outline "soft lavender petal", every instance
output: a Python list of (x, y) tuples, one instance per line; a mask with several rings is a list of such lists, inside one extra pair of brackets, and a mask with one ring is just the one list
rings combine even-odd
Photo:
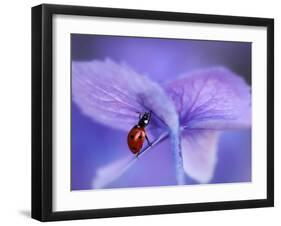
[[(72, 80), (73, 100), (79, 106), (83, 113), (94, 120), (111, 127), (128, 131), (137, 123), (138, 117), (137, 112), (144, 112), (151, 111), (152, 115), (150, 124), (147, 128), (149, 133), (153, 134), (157, 137), (156, 133), (160, 134), (159, 127), (165, 125), (172, 139), (172, 149), (174, 153), (176, 166), (176, 173), (179, 185), (183, 183), (183, 170), (179, 137), (179, 118), (172, 100), (168, 97), (162, 87), (148, 78), (135, 72), (125, 64), (120, 65), (109, 59), (105, 61), (99, 61), (95, 60), (90, 62), (72, 62), (72, 68), (73, 76)], [(97, 184), (102, 184), (106, 183), (102, 180)], [(126, 165), (120, 168), (127, 169)], [(103, 178), (102, 174), (97, 178)]]
[(89, 62), (72, 62), (72, 79), (73, 101), (77, 104), (84, 114), (94, 120), (111, 127), (127, 131), (138, 122), (138, 112), (152, 111), (152, 118), (148, 129), (152, 129), (153, 132), (158, 129), (161, 123), (167, 126), (171, 129), (176, 129), (179, 127), (177, 114), (172, 102), (167, 96), (164, 90), (156, 83), (152, 81), (146, 76), (138, 74), (125, 64), (118, 64), (108, 58), (107, 60), (103, 61), (94, 60)]
[(247, 128), (251, 126), (251, 92), (250, 88), (243, 79), (234, 73), (227, 69), (222, 67), (212, 68), (193, 72), (184, 75), (180, 78), (166, 85), (165, 87), (168, 94), (173, 100), (180, 118), (180, 126), (182, 131), (181, 142), (183, 158), (183, 164), (185, 172), (194, 179), (202, 183), (207, 183), (212, 179), (217, 159), (217, 144), (219, 136), (221, 130)]
[[(162, 133), (157, 139), (153, 140), (151, 146), (146, 146), (140, 153), (137, 157), (130, 155), (116, 160), (98, 169), (96, 177), (94, 177), (92, 184), (92, 185), (94, 189), (99, 188), (104, 188), (108, 186), (111, 183), (119, 178), (140, 159), (152, 148), (156, 145), (160, 143), (169, 137), (169, 133), (167, 132)], [(182, 172), (184, 173), (183, 169)]]
[(251, 92), (250, 88), (242, 78), (224, 67), (216, 67), (210, 69), (200, 70), (183, 75), (180, 79), (173, 81), (165, 86), (167, 93), (173, 100), (180, 118), (181, 127), (188, 128), (215, 129), (226, 129), (250, 127), (251, 125)]
[(217, 131), (201, 131), (199, 132), (197, 131), (188, 130), (183, 133), (181, 141), (183, 158), (183, 163), (184, 169), (187, 175), (188, 175), (195, 180), (201, 183), (208, 183), (212, 179), (216, 164), (217, 160), (217, 147), (219, 136), (221, 132)]
[(113, 162), (98, 169), (97, 174), (93, 181), (92, 185), (94, 189), (98, 189), (106, 187), (106, 186), (114, 181), (123, 175), (137, 160), (138, 159), (131, 155), (124, 157), (117, 160)]

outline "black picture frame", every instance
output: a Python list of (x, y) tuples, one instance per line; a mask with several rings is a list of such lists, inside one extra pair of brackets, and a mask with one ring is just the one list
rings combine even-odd
[[(250, 208), (265, 207), (269, 207), (274, 205), (274, 20), (266, 18), (240, 17), (234, 16), (209, 15), (171, 12), (151, 11), (124, 9), (58, 5), (43, 4), (32, 8), (32, 218), (42, 221), (69, 220), (75, 219), (98, 218), (173, 213), (200, 211), (220, 210)], [(186, 204), (173, 204), (169, 205), (103, 209), (89, 210), (79, 210), (56, 212), (52, 210), (52, 128), (53, 95), (52, 92), (53, 87), (52, 80), (52, 19), (54, 14), (93, 16), (102, 17), (144, 19), (152, 20), (175, 21), (220, 24), (246, 25), (249, 26), (261, 26), (267, 28), (267, 198), (265, 199), (217, 202)]]

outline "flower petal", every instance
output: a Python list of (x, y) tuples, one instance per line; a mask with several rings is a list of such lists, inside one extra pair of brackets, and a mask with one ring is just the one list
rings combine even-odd
[(219, 136), (221, 132), (217, 131), (199, 131), (186, 130), (182, 136), (181, 142), (184, 167), (186, 174), (197, 181), (201, 183), (207, 183), (212, 179), (217, 160), (217, 147)]
[[(166, 126), (172, 139), (172, 147), (176, 162), (176, 173), (179, 184), (183, 183), (183, 169), (180, 150), (179, 131), (179, 121), (175, 106), (162, 87), (148, 78), (135, 72), (125, 64), (120, 65), (108, 59), (104, 61), (99, 61), (95, 60), (90, 62), (72, 62), (72, 68), (73, 76), (72, 80), (73, 100), (80, 108), (84, 114), (97, 121), (111, 127), (128, 131), (131, 127), (135, 125), (137, 121), (137, 116), (136, 112), (145, 112), (149, 111), (152, 113), (151, 122), (148, 129), (156, 128), (158, 131), (153, 131), (155, 136), (156, 132), (160, 135), (160, 127)], [(104, 174), (100, 174), (99, 178), (103, 178)], [(108, 183), (102, 179), (102, 184)]]
[(113, 162), (98, 169), (96, 177), (93, 180), (92, 185), (94, 189), (98, 189), (106, 187), (109, 184), (123, 175), (123, 173), (127, 171), (127, 169), (129, 169), (131, 165), (135, 163), (138, 159), (131, 155), (119, 159)]
[(138, 112), (152, 111), (152, 115), (151, 122), (148, 128), (158, 128), (162, 123), (170, 128), (178, 128), (178, 117), (172, 101), (168, 98), (163, 88), (145, 76), (139, 74), (134, 71), (125, 64), (118, 64), (109, 59), (102, 61), (95, 60), (88, 62), (72, 62), (72, 79), (73, 101), (79, 106), (83, 113), (92, 119), (106, 125), (114, 128), (128, 131), (133, 126), (138, 122)]
[(129, 156), (123, 157), (112, 162), (107, 165), (105, 165), (98, 169), (96, 177), (93, 178), (92, 184), (93, 188), (104, 188), (108, 186), (111, 183), (119, 178), (131, 167), (141, 158), (142, 158), (144, 154), (155, 145), (156, 145), (165, 140), (169, 135), (169, 133), (165, 132), (155, 140), (152, 141), (152, 145), (150, 146), (145, 147), (140, 153), (136, 159), (136, 157), (131, 155)]
[(217, 144), (221, 130), (232, 129), (247, 128), (251, 126), (251, 97), (250, 88), (242, 78), (225, 68), (221, 67), (217, 67), (196, 71), (184, 75), (180, 78), (167, 84), (165, 88), (168, 94), (173, 100), (180, 118), (180, 125), (182, 133), (181, 140), (184, 170), (190, 177), (202, 183), (208, 183), (212, 178), (217, 159)]
[(197, 71), (185, 75), (179, 79), (173, 81), (165, 86), (168, 94), (173, 99), (180, 118), (181, 127), (188, 128), (217, 129), (227, 129), (249, 127), (251, 126), (251, 97), (250, 88), (242, 78), (229, 70), (222, 67), (213, 68)]

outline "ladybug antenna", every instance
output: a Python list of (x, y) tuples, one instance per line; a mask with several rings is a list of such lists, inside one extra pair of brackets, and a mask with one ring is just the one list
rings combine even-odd
[(139, 121), (142, 117), (142, 116), (141, 112), (137, 111), (136, 112), (139, 116)]
[(152, 113), (151, 109), (148, 113), (147, 111), (147, 113), (149, 117), (150, 120)]

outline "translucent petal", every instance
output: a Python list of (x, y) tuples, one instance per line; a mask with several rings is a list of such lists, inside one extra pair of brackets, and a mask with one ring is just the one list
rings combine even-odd
[(151, 123), (148, 128), (157, 128), (164, 124), (170, 128), (178, 129), (178, 118), (173, 103), (167, 96), (162, 87), (145, 76), (137, 73), (125, 64), (118, 64), (108, 58), (107, 60), (103, 61), (94, 60), (89, 62), (72, 62), (72, 79), (73, 101), (77, 104), (84, 114), (94, 120), (111, 127), (128, 131), (138, 122), (138, 112), (152, 111)]
[(165, 85), (166, 92), (173, 100), (180, 118), (181, 136), (181, 145), (183, 157), (183, 164), (185, 172), (194, 179), (202, 183), (205, 183), (211, 180), (216, 165), (217, 157), (217, 144), (219, 137), (220, 131), (231, 129), (249, 128), (251, 125), (251, 92), (250, 88), (244, 80), (239, 76), (227, 69), (222, 67), (218, 67), (196, 71), (182, 76), (178, 79), (171, 82)]
[(181, 127), (190, 128), (215, 129), (233, 129), (249, 127), (251, 126), (251, 92), (250, 88), (244, 80), (239, 76), (227, 69), (222, 67), (217, 67), (209, 69), (201, 70), (189, 73), (184, 75), (180, 78), (171, 82), (165, 86), (168, 94), (173, 100), (180, 118)]
[(221, 132), (215, 131), (197, 131), (187, 130), (182, 136), (181, 142), (183, 159), (183, 164), (185, 172), (192, 178), (201, 183), (207, 183), (212, 179), (216, 164), (217, 160), (217, 147), (219, 136)]

